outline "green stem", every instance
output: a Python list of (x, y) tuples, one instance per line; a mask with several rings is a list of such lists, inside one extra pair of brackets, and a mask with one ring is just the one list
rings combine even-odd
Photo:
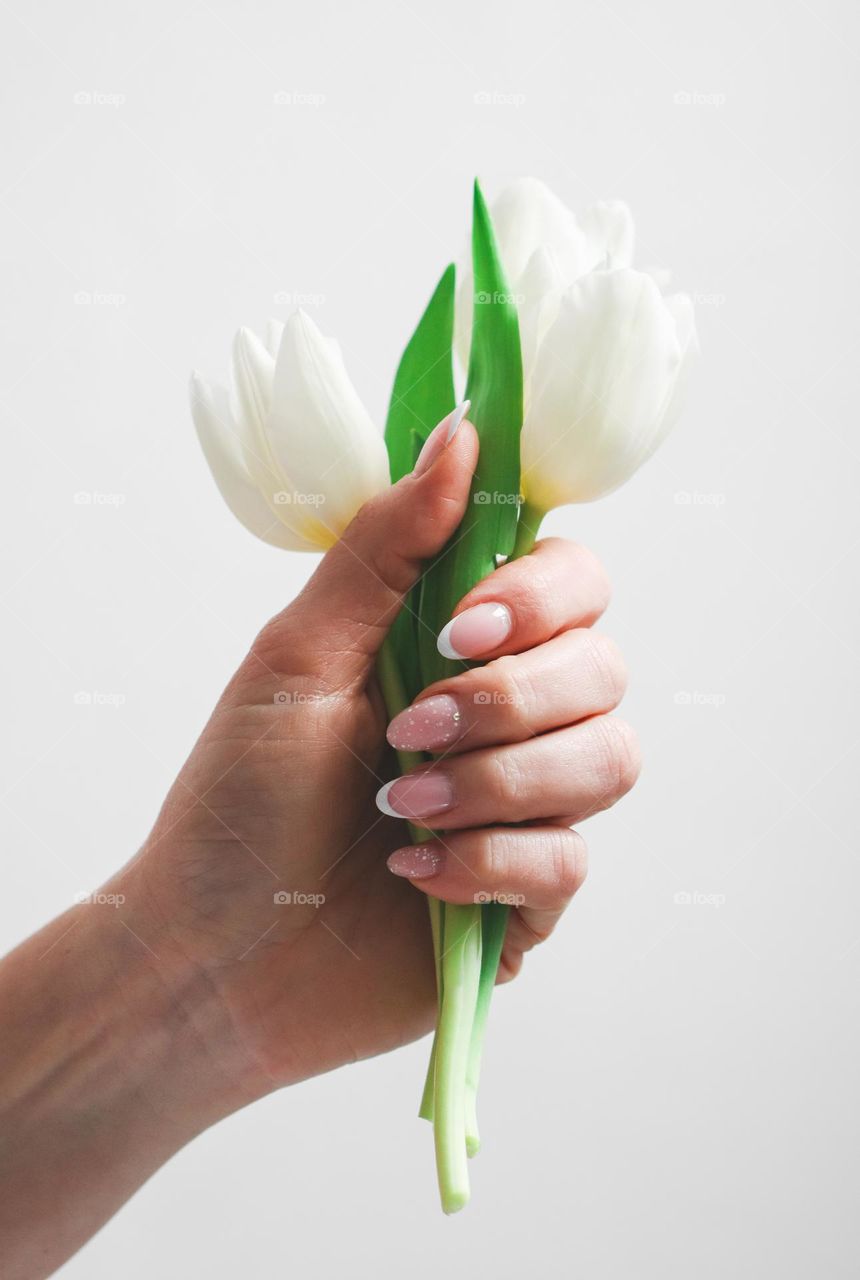
[[(389, 720), (410, 704), (402, 679), (395, 652), (395, 646), (390, 632), (377, 655), (377, 676)], [(441, 959), (444, 928), (444, 903), (427, 896), (434, 953), (438, 1007), (441, 1010), (443, 982)], [(419, 1117), (432, 1121), (434, 1112), (433, 1102), (438, 1021), (437, 1023), (419, 1113)], [(401, 774), (405, 774), (427, 758), (420, 752), (397, 751), (397, 756)], [(415, 844), (429, 839), (432, 833), (412, 824), (408, 824), (411, 838)]]
[(520, 507), (519, 517), (514, 545), (509, 559), (512, 560), (529, 553), (534, 545), (545, 513), (525, 500)]
[[(465, 1094), (465, 1116), (467, 1152), (470, 1157), (478, 1153), (480, 1143), (477, 1121), (477, 1094), (487, 1022), (501, 954), (503, 948), (509, 908), (500, 904), (491, 903), (482, 908), (482, 957), (478, 992), (469, 1048)], [(545, 513), (525, 502), (521, 507), (514, 545), (509, 560), (528, 554), (534, 545)]]
[(434, 1100), (434, 1130), (439, 1188), (444, 1213), (451, 1214), (464, 1207), (470, 1197), (465, 1134), (465, 1080), (481, 967), (481, 919), (479, 907), (447, 904), (445, 924), (445, 947), (442, 959), (443, 975), (443, 995), (438, 1024)]

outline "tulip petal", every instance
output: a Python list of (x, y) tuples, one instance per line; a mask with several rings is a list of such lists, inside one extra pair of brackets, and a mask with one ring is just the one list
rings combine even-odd
[(581, 217), (581, 223), (588, 240), (590, 261), (586, 271), (600, 265), (610, 268), (621, 268), (630, 266), (633, 260), (635, 237), (635, 229), (631, 210), (622, 200), (599, 201), (589, 207)]
[(271, 545), (286, 549), (316, 549), (283, 524), (272, 512), (247, 471), (238, 434), (231, 413), (227, 391), (223, 387), (209, 384), (195, 372), (191, 380), (191, 408), (197, 435), (214, 479), (227, 505), (233, 514), (251, 533)]
[(539, 346), (557, 315), (564, 283), (554, 255), (548, 248), (541, 246), (533, 254), (517, 283), (515, 291), (520, 331), (524, 380), (525, 384), (529, 383)]
[(308, 520), (308, 511), (290, 478), (273, 452), (267, 424), (273, 393), (275, 362), (255, 333), (244, 327), (236, 334), (233, 353), (233, 397), (235, 401), (237, 418), (243, 429), (243, 457), (248, 471), (272, 513), (302, 541), (311, 545), (316, 549), (328, 547), (333, 541), (327, 529), (316, 520)]
[(276, 358), (282, 337), (284, 328), (283, 321), (271, 318), (267, 321), (265, 342), (266, 348), (274, 360)]
[(558, 316), (540, 348), (523, 435), (523, 485), (527, 499), (544, 510), (569, 502), (590, 501), (619, 486), (653, 452), (662, 438), (661, 430), (684, 359), (676, 315), (647, 274), (626, 270), (592, 272), (578, 281), (564, 294)]
[(289, 478), (297, 505), (290, 517), (300, 519), (299, 529), (326, 528), (330, 540), (337, 539), (363, 503), (389, 484), (388, 458), (381, 432), (374, 425), (349, 379), (340, 353), (305, 313), (298, 311), (287, 320), (275, 367), (273, 397), (265, 431), (271, 454), (281, 473)]

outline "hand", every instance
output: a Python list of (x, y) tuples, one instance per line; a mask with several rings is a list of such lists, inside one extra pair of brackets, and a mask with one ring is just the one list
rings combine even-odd
[(546, 937), (585, 876), (585, 846), (569, 826), (617, 800), (634, 782), (639, 764), (632, 732), (609, 712), (624, 693), (624, 667), (613, 643), (589, 629), (605, 608), (608, 592), (604, 574), (590, 552), (557, 539), (544, 540), (528, 557), (501, 567), (463, 600), (445, 636), (460, 654), (491, 661), (432, 687), (388, 731), (396, 746), (442, 752), (436, 763), (386, 787), (380, 799), (387, 812), (422, 819), (442, 834), (428, 845), (409, 849), (406, 824), (380, 812), (375, 793), (397, 770), (385, 743), (386, 717), (374, 674), (374, 656), (421, 564), (442, 547), (463, 516), (477, 450), (475, 431), (467, 422), (421, 475), (408, 477), (367, 505), (322, 563), (300, 596), (264, 628), (218, 705), (171, 793), (141, 856), (122, 876), (128, 904), (147, 903), (135, 931), (181, 973), (189, 966), (205, 975), (234, 1026), (248, 1074), (242, 1088), (257, 1093), (408, 1042), (432, 1028), (435, 1010), (433, 958), (424, 891), (454, 903), (502, 895), (520, 908), (512, 913), (501, 976), (513, 976), (530, 946)]
[[(437, 752), (433, 765), (380, 787), (396, 773), (373, 661), (420, 565), (442, 548), (463, 517), (477, 452), (475, 430), (466, 422), (432, 462), (367, 505), (294, 602), (263, 629), (223, 696), (169, 795), (144, 848), (99, 895), (110, 907), (81, 904), (45, 926), (0, 963), (0, 1031), (6, 1051), (0, 1073), (0, 1246), (9, 1280), (47, 1277), (185, 1142), (232, 1111), (277, 1087), (404, 1043), (432, 1028), (436, 1005), (431, 937), (423, 890), (455, 903), (501, 896), (513, 904), (501, 975), (515, 974), (525, 950), (547, 935), (585, 874), (584, 845), (567, 826), (610, 804), (632, 785), (639, 764), (630, 731), (608, 713), (623, 694), (624, 671), (614, 646), (590, 630), (608, 595), (603, 573), (588, 552), (552, 538), (494, 573), (462, 601), (441, 642), (489, 664), (434, 685), (387, 727), (397, 747)], [(412, 848), (403, 819), (383, 815), (426, 817), (439, 837)]]

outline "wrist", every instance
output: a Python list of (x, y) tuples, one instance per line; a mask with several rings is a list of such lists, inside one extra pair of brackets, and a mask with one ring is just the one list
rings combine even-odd
[[(0, 1022), (5, 1050), (0, 1073), (0, 1235), (14, 1275), (46, 1274), (91, 1235), (144, 1180), (198, 1133), (265, 1091), (245, 1065), (222, 1004), (203, 972), (182, 961), (134, 895), (134, 864), (92, 901), (79, 904), (22, 944), (0, 964)], [(51, 1219), (52, 1239), (47, 1245), (41, 1225)]]

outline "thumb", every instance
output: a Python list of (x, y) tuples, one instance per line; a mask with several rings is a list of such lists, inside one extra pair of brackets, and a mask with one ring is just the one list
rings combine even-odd
[(478, 454), (478, 434), (464, 416), (469, 407), (466, 401), (440, 422), (427, 439), (414, 471), (366, 503), (324, 558), (302, 592), (277, 621), (283, 620), (293, 660), (338, 686), (365, 679), (375, 657), (408, 592), (420, 576), (424, 564), (443, 548), (463, 518)]

